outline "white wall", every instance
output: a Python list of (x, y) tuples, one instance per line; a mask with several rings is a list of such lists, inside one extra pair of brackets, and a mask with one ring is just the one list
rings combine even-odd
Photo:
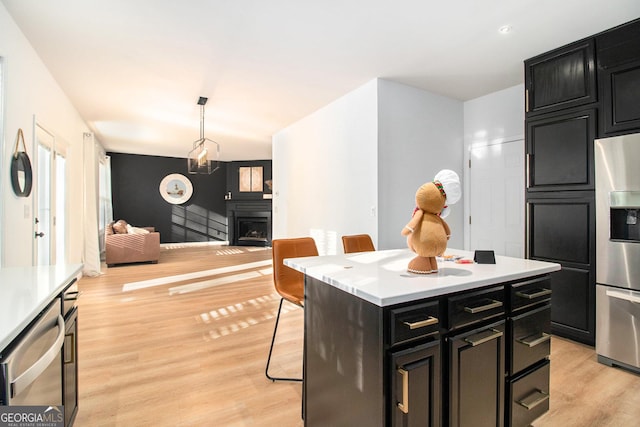
[[(468, 166), (469, 152), (470, 148), (475, 144), (490, 145), (524, 138), (524, 85), (521, 84), (468, 101), (464, 103), (464, 164)], [(462, 194), (465, 201), (465, 218), (472, 214), (468, 210), (469, 204), (468, 191)], [(469, 248), (469, 233), (465, 230), (465, 248)], [(465, 177), (465, 188), (469, 188), (468, 173)], [(464, 221), (465, 227), (468, 227), (468, 222)], [(522, 170), (523, 176), (526, 171)]]
[[(389, 80), (379, 80), (378, 113), (379, 113), (378, 164), (379, 223), (378, 234), (380, 249), (388, 249), (406, 247), (406, 238), (400, 235), (401, 229), (410, 221), (415, 205), (415, 193), (420, 186), (426, 182), (432, 181), (437, 172), (443, 169), (451, 169), (458, 173), (462, 184), (463, 176), (463, 103), (459, 101)], [(453, 232), (448, 245), (455, 248), (463, 248), (463, 204), (462, 200), (451, 207), (451, 214), (445, 219)]]
[(341, 235), (346, 234), (369, 233), (376, 244), (377, 238), (377, 217), (372, 215), (372, 211), (377, 212), (377, 90), (377, 82), (373, 80), (321, 109), (286, 128), (273, 136), (273, 238), (311, 236), (315, 238), (320, 254), (342, 253)]
[[(83, 242), (82, 213), (82, 193), (83, 189), (82, 160), (83, 153), (82, 149), (83, 133), (89, 130), (69, 100), (60, 88), (2, 4), (0, 4), (0, 55), (4, 60), (4, 75), (5, 81), (3, 141), (0, 171), (7, 175), (18, 129), (23, 129), (28, 154), (33, 159), (34, 150), (33, 141), (33, 119), (34, 115), (39, 123), (69, 145), (67, 149), (67, 190), (69, 223), (68, 252), (70, 262), (81, 262)], [(19, 198), (12, 191), (10, 181), (7, 177), (3, 177), (0, 190), (0, 195), (2, 206), (2, 234), (0, 238), (3, 267), (31, 265), (33, 237), (33, 197)]]
[[(369, 233), (379, 249), (406, 247), (406, 241), (399, 233), (413, 213), (415, 190), (425, 182), (431, 180), (440, 169), (449, 168), (461, 173), (463, 153), (463, 106), (461, 102), (390, 81), (376, 79), (353, 91), (273, 136), (274, 209), (273, 238), (313, 235), (320, 229), (321, 242), (319, 250), (324, 253), (342, 253), (340, 236), (344, 234)], [(451, 247), (462, 247), (462, 207), (460, 202), (446, 221), (461, 234), (452, 236)]]

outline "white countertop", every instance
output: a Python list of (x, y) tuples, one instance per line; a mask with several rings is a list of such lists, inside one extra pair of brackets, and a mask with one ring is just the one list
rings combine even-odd
[[(560, 270), (560, 264), (501, 256), (496, 256), (496, 264), (459, 264), (452, 261), (438, 261), (439, 273), (421, 275), (406, 272), (408, 263), (416, 254), (407, 249), (397, 249), (371, 252), (285, 259), (284, 264), (310, 276), (379, 306), (385, 306), (467, 290), (548, 273)], [(445, 255), (458, 255), (473, 260), (473, 252), (448, 249)]]
[(34, 267), (20, 267), (0, 268), (0, 351), (10, 344), (31, 321), (70, 283), (72, 279), (78, 276), (82, 269), (82, 264), (72, 264), (70, 265), (58, 265)]

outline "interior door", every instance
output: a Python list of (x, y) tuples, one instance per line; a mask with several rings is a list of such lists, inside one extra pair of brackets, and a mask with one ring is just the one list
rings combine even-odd
[(34, 194), (34, 265), (48, 265), (66, 261), (65, 251), (66, 243), (66, 195), (65, 191), (66, 181), (66, 155), (64, 143), (58, 142), (54, 134), (35, 122), (34, 133), (36, 141), (36, 154), (35, 163), (36, 177), (33, 190)]
[(36, 176), (34, 192), (34, 209), (35, 215), (34, 219), (35, 259), (34, 265), (48, 265), (52, 263), (51, 254), (51, 248), (52, 244), (51, 235), (53, 218), (52, 211), (52, 190), (51, 181), (53, 157), (52, 153), (54, 145), (55, 137), (40, 126), (35, 124), (35, 133), (37, 151), (36, 160)]
[(519, 139), (498, 144), (472, 147), (470, 151), (470, 208), (471, 216), (469, 220), (470, 250), (494, 250), (496, 254), (524, 258), (525, 226), (524, 191), (525, 187), (524, 150), (524, 140)]

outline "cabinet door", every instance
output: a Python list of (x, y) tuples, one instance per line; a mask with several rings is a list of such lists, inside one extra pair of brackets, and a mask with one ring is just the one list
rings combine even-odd
[(551, 301), (551, 332), (556, 335), (572, 339), (590, 345), (595, 345), (595, 280), (593, 268), (579, 268), (563, 265), (562, 270), (552, 274), (551, 286), (553, 293)]
[(603, 99), (603, 116), (602, 120), (603, 128), (603, 135), (640, 130), (640, 60), (632, 63), (600, 71)]
[(562, 270), (551, 275), (551, 318), (552, 322), (551, 331), (555, 334), (593, 345), (595, 334), (595, 323), (594, 319), (595, 301), (595, 209), (593, 192), (558, 192), (544, 194), (538, 193), (539, 198), (529, 196), (527, 202), (527, 242), (528, 258), (556, 262), (562, 264)]
[(593, 264), (595, 247), (595, 201), (593, 192), (555, 192), (549, 193), (528, 194), (527, 201), (527, 254), (529, 258), (579, 264), (584, 267)]
[(455, 336), (449, 339), (449, 426), (502, 426), (504, 421), (505, 344), (504, 327), (504, 322), (500, 322), (467, 333)]
[(74, 308), (65, 321), (66, 327), (65, 338), (63, 346), (64, 361), (63, 362), (63, 400), (65, 419), (65, 427), (71, 426), (75, 418), (78, 408), (78, 363), (77, 358), (78, 352), (78, 345), (77, 338), (78, 334), (77, 317), (77, 308)]
[(640, 19), (639, 19), (605, 32), (596, 37), (596, 45), (598, 68), (599, 87), (602, 103), (602, 136), (640, 130), (640, 66)]
[(391, 354), (391, 402), (390, 406), (392, 413), (392, 426), (404, 427), (423, 426), (440, 426), (440, 396), (441, 392), (440, 371), (440, 350), (439, 339), (438, 341)]
[(596, 78), (594, 58), (594, 44), (593, 39), (588, 39), (561, 48), (525, 61), (525, 108), (528, 115), (564, 109), (597, 101)]
[(546, 116), (537, 120), (528, 120), (526, 125), (527, 131), (526, 137), (527, 155), (527, 187), (528, 191), (589, 190), (594, 189), (593, 145), (596, 134), (596, 109), (586, 109), (558, 115)]

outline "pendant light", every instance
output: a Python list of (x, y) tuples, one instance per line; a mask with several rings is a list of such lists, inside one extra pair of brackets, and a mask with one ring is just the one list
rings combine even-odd
[(188, 159), (188, 173), (193, 174), (210, 174), (219, 168), (220, 145), (216, 142), (204, 136), (204, 109), (208, 98), (204, 97), (200, 97), (197, 103), (201, 109), (200, 132), (200, 138), (193, 143), (193, 149), (189, 152)]

